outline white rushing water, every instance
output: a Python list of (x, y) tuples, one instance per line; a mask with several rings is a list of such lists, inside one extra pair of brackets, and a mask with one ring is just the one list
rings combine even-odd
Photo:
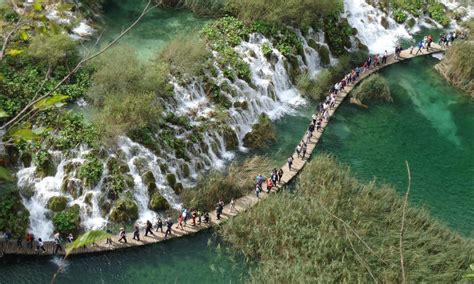
[[(380, 10), (370, 5), (363, 0), (344, 0), (344, 13), (347, 18), (349, 23), (352, 27), (356, 28), (358, 32), (357, 37), (368, 47), (370, 52), (374, 54), (382, 54), (386, 49), (389, 53), (393, 53), (396, 45), (399, 40), (404, 38), (407, 39), (411, 37), (407, 30), (404, 26), (397, 23)], [(383, 16), (388, 23), (388, 27), (387, 29), (381, 24)]]
[[(236, 46), (235, 50), (243, 60), (249, 64), (251, 72), (250, 83), (238, 78), (229, 81), (216, 63), (217, 74), (210, 79), (218, 86), (228, 86), (221, 88), (221, 94), (233, 105), (226, 110), (227, 114), (223, 121), (237, 136), (237, 150), (246, 151), (243, 145), (243, 139), (263, 112), (274, 120), (295, 112), (295, 108), (307, 103), (292, 82), (287, 69), (287, 60), (277, 49), (273, 48), (271, 41), (259, 33), (250, 34), (249, 40)], [(148, 208), (150, 199), (147, 186), (143, 179), (144, 172), (148, 171), (152, 172), (159, 192), (168, 202), (172, 208), (181, 209), (181, 203), (179, 198), (167, 182), (167, 175), (172, 174), (176, 176), (177, 181), (185, 186), (193, 186), (200, 172), (211, 169), (223, 169), (229, 161), (235, 157), (235, 150), (227, 149), (224, 134), (220, 128), (205, 128), (199, 143), (187, 144), (185, 150), (189, 160), (179, 159), (174, 151), (163, 151), (158, 155), (127, 137), (120, 137), (117, 143), (118, 149), (111, 152), (109, 156), (119, 159), (128, 165), (128, 174), (133, 178), (134, 186), (130, 190), (139, 210), (139, 223), (154, 219), (158, 214)], [(23, 196), (24, 203), (30, 212), (30, 228), (33, 233), (47, 240), (53, 234), (52, 213), (47, 207), (48, 200), (54, 196), (65, 196), (69, 200), (68, 205), (79, 205), (82, 226), (87, 229), (103, 228), (107, 223), (109, 214), (104, 214), (101, 202), (105, 202), (106, 196), (104, 185), (108, 172), (107, 165), (104, 160), (102, 177), (96, 186), (88, 189), (77, 176), (77, 170), (84, 161), (88, 150), (81, 148), (65, 158), (61, 153), (56, 153), (57, 167), (55, 177), (35, 178), (35, 167), (24, 168), (18, 172), (19, 188), (33, 187), (34, 195), (30, 197)], [(218, 108), (210, 99), (205, 90), (205, 84), (201, 79), (195, 78), (182, 85), (176, 79), (172, 82), (175, 94), (173, 100), (164, 102), (166, 111), (190, 118), (191, 125), (198, 126), (203, 122), (217, 121), (215, 115)], [(306, 37), (297, 32), (304, 46), (304, 55), (297, 55), (299, 71), (307, 72), (314, 78), (322, 69), (317, 51), (308, 45), (308, 40), (312, 39), (320, 45), (325, 45), (324, 34), (311, 30)], [(81, 188), (76, 197), (60, 189), (63, 185)], [(178, 126), (170, 125), (177, 130), (178, 138), (185, 138), (190, 131)], [(267, 58), (262, 51), (262, 44), (268, 44), (272, 49), (272, 55)], [(65, 174), (65, 165), (76, 165)], [(167, 169), (163, 173), (161, 167), (165, 163)], [(246, 108), (239, 107), (234, 104), (245, 104)], [(330, 56), (331, 64), (338, 61)], [(156, 132), (156, 139), (160, 139), (160, 134)]]

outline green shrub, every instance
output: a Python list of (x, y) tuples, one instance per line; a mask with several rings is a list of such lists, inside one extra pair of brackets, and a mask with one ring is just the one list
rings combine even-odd
[(170, 208), (169, 204), (166, 199), (157, 192), (155, 192), (152, 196), (149, 203), (149, 208), (155, 211), (162, 211), (167, 210)]
[[(405, 281), (401, 278), (399, 243), (400, 227), (403, 211), (403, 199), (392, 189), (386, 186), (378, 186), (374, 182), (363, 184), (354, 179), (348, 168), (338, 166), (333, 158), (321, 154), (305, 166), (297, 181), (295, 193), (285, 192), (269, 198), (226, 222), (219, 232), (225, 240), (231, 243), (249, 259), (255, 262), (255, 267), (250, 272), (250, 283), (313, 283), (340, 282), (360, 283), (381, 282), (393, 283)], [(435, 220), (424, 210), (409, 205), (406, 211), (405, 232), (403, 240), (404, 262), (407, 282), (439, 282), (448, 283), (461, 281), (462, 275), (472, 261), (474, 249), (473, 240), (463, 238)]]
[(232, 163), (229, 167), (226, 172), (213, 171), (199, 180), (195, 188), (185, 190), (181, 193), (181, 197), (185, 206), (191, 208), (198, 208), (204, 210), (210, 210), (214, 209), (217, 202), (222, 199), (224, 202), (228, 202), (233, 198), (237, 198), (249, 193), (254, 189), (255, 183), (255, 177), (260, 174), (270, 173), (273, 162), (265, 158), (256, 156), (247, 159), (241, 163)]
[(367, 99), (379, 99), (391, 102), (393, 101), (388, 83), (388, 82), (385, 78), (378, 74), (374, 74), (366, 78), (358, 85), (356, 87), (352, 92), (352, 97), (356, 99), (361, 103)]
[(397, 23), (401, 23), (400, 24), (405, 22), (407, 18), (407, 15), (402, 9), (398, 8), (393, 11), (393, 17)]
[(272, 49), (268, 43), (264, 43), (263, 45), (262, 43), (261, 50), (264, 56), (268, 58), (272, 53)]
[(138, 207), (135, 201), (132, 200), (127, 198), (125, 198), (117, 201), (115, 205), (112, 209), (110, 215), (110, 220), (117, 223), (122, 222), (127, 222), (136, 220), (138, 217)]
[(443, 26), (446, 27), (450, 24), (450, 20), (446, 13), (444, 6), (441, 3), (435, 2), (428, 4), (428, 11), (430, 15), (430, 17), (436, 21)]
[(103, 165), (101, 160), (93, 154), (89, 154), (86, 158), (86, 161), (80, 166), (78, 174), (78, 177), (84, 180), (86, 186), (90, 187), (94, 187), (99, 181), (102, 175), (103, 171)]
[(53, 222), (55, 230), (56, 231), (64, 235), (71, 233), (75, 234), (79, 233), (81, 220), (80, 217), (80, 208), (77, 204), (61, 212), (55, 214), (53, 218)]
[(76, 43), (66, 34), (60, 33), (58, 34), (39, 34), (33, 37), (28, 51), (31, 56), (40, 62), (54, 67), (58, 64), (76, 60), (78, 55), (76, 47)]

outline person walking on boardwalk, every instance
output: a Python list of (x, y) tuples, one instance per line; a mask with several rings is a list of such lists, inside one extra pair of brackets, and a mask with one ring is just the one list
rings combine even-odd
[(278, 173), (275, 167), (272, 172), (271, 179), (273, 183), (274, 186), (276, 186), (278, 181)]
[(181, 228), (181, 230), (184, 230), (183, 223), (183, 221), (184, 219), (182, 214), (181, 213), (178, 217), (178, 226), (177, 224), (176, 229)]
[(223, 212), (223, 202), (224, 201), (220, 200), (217, 205), (216, 207), (216, 211), (217, 219), (219, 220), (221, 219), (221, 215)]
[(16, 242), (17, 248), (22, 248), (22, 242), (23, 238), (20, 234), (20, 237), (19, 235)]
[(39, 238), (38, 237), (36, 250), (38, 253), (41, 248), (42, 252), (43, 253), (47, 252), (46, 251), (44, 247), (44, 244), (41, 238)]
[(184, 226), (186, 226), (187, 222), (188, 215), (188, 211), (185, 207), (182, 212), (183, 222), (184, 222)]
[(167, 239), (168, 235), (171, 235), (172, 233), (172, 229), (173, 223), (170, 217), (168, 215), (168, 219), (167, 217), (166, 222), (167, 230), (166, 230), (164, 239)]
[(126, 232), (124, 228), (122, 227), (121, 229), (120, 227), (119, 238), (118, 242), (122, 242), (123, 241), (125, 243), (127, 243), (126, 234)]
[(417, 48), (418, 47), (417, 53), (416, 51), (415, 55), (419, 55), (417, 54), (419, 53), (423, 54), (422, 50), (423, 46), (423, 42), (421, 40), (418, 44)]
[(140, 241), (139, 232), (139, 227), (137, 226), (134, 227), (133, 238), (135, 240)]
[(106, 232), (108, 235), (106, 239), (106, 244), (112, 244), (112, 237), (111, 239), (112, 231), (110, 229), (106, 229)]
[(146, 227), (145, 236), (148, 236), (148, 232), (149, 233), (154, 236), (156, 235), (152, 232), (153, 225), (148, 219), (146, 222)]
[(56, 254), (59, 252), (57, 251), (62, 251), (62, 247), (60, 243), (60, 235), (58, 231), (54, 236), (54, 254)]
[(196, 209), (193, 209), (191, 215), (192, 213), (192, 226), (196, 226), (196, 221), (197, 213)]
[(278, 183), (281, 183), (281, 180), (284, 173), (282, 168), (280, 168), (278, 172)]
[(388, 55), (387, 50), (385, 50), (383, 55), (382, 58), (382, 64), (386, 64)]
[(299, 143), (296, 147), (295, 152), (296, 150), (297, 157), (300, 157), (301, 149), (301, 143)]
[(288, 159), (288, 165), (290, 172), (292, 170), (293, 158), (291, 155)]
[(159, 229), (160, 230), (162, 234), (163, 232), (163, 222), (161, 218), (162, 217), (158, 217), (158, 219), (156, 225), (156, 231), (157, 233)]
[(230, 205), (230, 211), (232, 212), (236, 211), (235, 204), (235, 199), (233, 198), (231, 198)]
[(301, 152), (302, 150), (302, 159), (305, 159), (305, 157), (307, 150), (307, 145), (308, 144), (304, 143)]
[(259, 194), (261, 190), (260, 186), (257, 184), (255, 190), (257, 199), (259, 199)]
[(209, 212), (205, 212), (204, 215), (204, 223), (208, 224), (210, 221), (210, 219)]
[(68, 243), (72, 243), (74, 239), (73, 234), (71, 233), (69, 233), (67, 237), (67, 239)]

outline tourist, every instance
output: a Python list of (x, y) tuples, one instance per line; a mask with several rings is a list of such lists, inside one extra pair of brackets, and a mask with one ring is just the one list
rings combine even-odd
[(307, 149), (307, 144), (305, 144), (307, 143), (303, 144), (302, 151), (302, 159), (305, 159), (305, 157)]
[(60, 243), (60, 235), (58, 231), (54, 236), (54, 254), (56, 254), (59, 252), (57, 251), (62, 251), (62, 247)]
[(122, 242), (123, 241), (125, 243), (127, 243), (126, 234), (125, 229), (122, 227), (121, 229), (120, 227), (119, 238), (118, 242)]
[(387, 50), (385, 50), (383, 55), (382, 58), (382, 64), (386, 64), (387, 63), (387, 59), (388, 55)]
[(139, 231), (139, 227), (137, 226), (135, 226), (134, 229), (133, 235), (133, 239), (137, 241), (140, 241)]
[(43, 253), (47, 252), (46, 251), (44, 247), (44, 244), (41, 238), (39, 238), (38, 237), (36, 250), (38, 253), (41, 248), (42, 252)]
[(166, 220), (167, 229), (165, 233), (165, 237), (164, 237), (165, 239), (170, 235), (172, 234), (172, 227), (173, 223), (171, 218), (168, 215), (168, 218)]
[(184, 230), (183, 224), (184, 218), (182, 214), (181, 213), (178, 217), (178, 224), (176, 228), (176, 229), (181, 228), (181, 230)]
[(256, 181), (257, 185), (261, 186), (263, 183), (265, 179), (265, 177), (264, 177), (260, 174), (256, 177)]
[(19, 235), (16, 242), (17, 248), (22, 248), (22, 242), (23, 238), (20, 234), (20, 237)]
[(148, 232), (149, 233), (154, 236), (156, 235), (152, 232), (153, 225), (148, 219), (146, 222), (146, 227), (145, 236), (148, 236)]
[(293, 158), (291, 155), (290, 158), (289, 156), (287, 163), (288, 161), (288, 165), (290, 172), (292, 170)]
[(272, 179), (267, 179), (266, 186), (267, 186), (266, 190), (267, 188), (267, 194), (269, 194), (271, 192), (273, 185)]
[(420, 41), (417, 46), (418, 48), (417, 53), (416, 51), (415, 55), (419, 55), (417, 54), (419, 53), (423, 54), (422, 50), (423, 46), (423, 42), (421, 41)]
[(185, 227), (187, 223), (187, 221), (188, 213), (186, 208), (183, 208), (182, 213), (183, 220), (184, 224)]
[(278, 172), (278, 183), (281, 183), (281, 180), (284, 173), (281, 167)]
[(34, 236), (33, 234), (29, 233), (28, 233), (26, 237), (26, 247), (31, 249), (33, 248)]
[(193, 222), (192, 226), (196, 226), (196, 221), (197, 213), (196, 209), (193, 209), (192, 212), (192, 224)]
[(317, 115), (315, 114), (313, 114), (312, 117), (312, 123), (315, 124), (316, 124)]
[(69, 233), (67, 237), (67, 239), (68, 243), (72, 243), (74, 238), (72, 233)]
[(275, 167), (272, 172), (271, 179), (273, 183), (273, 184), (275, 187), (278, 181), (278, 173)]
[(256, 196), (259, 200), (259, 194), (261, 191), (261, 187), (260, 189), (259, 185), (256, 185), (255, 192), (256, 192)]
[(162, 234), (163, 232), (163, 222), (161, 218), (162, 217), (158, 217), (158, 219), (156, 225), (156, 231), (157, 233), (159, 229)]
[(301, 147), (301, 143), (299, 143), (296, 147), (295, 152), (296, 150), (297, 157), (300, 157)]
[(210, 221), (210, 219), (209, 212), (205, 212), (204, 217), (204, 223), (208, 224)]
[(216, 209), (216, 215), (218, 220), (222, 219), (221, 218), (221, 216), (223, 212), (223, 203), (221, 199), (217, 204)]
[(202, 216), (203, 214), (201, 210), (199, 208), (197, 213), (198, 215), (198, 225), (201, 225), (202, 221)]
[(231, 212), (236, 211), (235, 204), (235, 199), (233, 198), (231, 198), (230, 205), (230, 210)]
[(112, 244), (112, 237), (111, 239), (112, 232), (111, 230), (107, 228), (106, 231), (106, 232), (108, 235), (106, 239), (106, 244)]

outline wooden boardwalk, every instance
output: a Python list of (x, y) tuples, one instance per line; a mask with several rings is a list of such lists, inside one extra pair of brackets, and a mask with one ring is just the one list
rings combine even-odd
[[(230, 205), (226, 204), (221, 220), (217, 220), (215, 211), (210, 212), (211, 223), (193, 226), (191, 226), (192, 220), (188, 220), (188, 224), (182, 229), (176, 228), (176, 221), (173, 227), (173, 234), (166, 239), (172, 239), (192, 234), (219, 224), (256, 204), (261, 199), (265, 199), (270, 195), (263, 192), (266, 192), (264, 184), (264, 189), (260, 196), (259, 200), (253, 192), (236, 200), (235, 210), (231, 210)], [(81, 254), (108, 251), (145, 245), (165, 241), (163, 232), (155, 232), (155, 236), (145, 237), (142, 230), (139, 242), (132, 239), (134, 233), (128, 233), (127, 236), (128, 243), (117, 243), (118, 235), (113, 236), (113, 244), (106, 244), (105, 240), (98, 243), (94, 246), (74, 250), (71, 254)], [(401, 59), (397, 60), (392, 54), (387, 59), (387, 63), (368, 70), (361, 74), (357, 81), (352, 84), (348, 85), (337, 96), (335, 108), (330, 109), (330, 117), (332, 116), (343, 101), (355, 86), (371, 74), (385, 67), (417, 56), (421, 56), (444, 51), (442, 47), (433, 43), (430, 51), (423, 50), (423, 53), (418, 55), (411, 54), (409, 49), (401, 51)], [(308, 160), (315, 148), (329, 121), (329, 118), (327, 122), (323, 120), (321, 132), (315, 131), (307, 147), (306, 159), (301, 159), (294, 153), (294, 159), (292, 169), (290, 171), (286, 162), (282, 167), (284, 173), (282, 178), (282, 182), (279, 187), (285, 186), (289, 182), (300, 172)], [(3, 240), (0, 244), (0, 256), (9, 254), (18, 255), (53, 255), (53, 242), (45, 242), (46, 253), (39, 254), (33, 249), (26, 249), (23, 242), (23, 248), (17, 248), (15, 241), (7, 242)], [(64, 251), (59, 253), (64, 255)], [(305, 133), (302, 139), (305, 139)], [(415, 48), (414, 53), (418, 49)]]

